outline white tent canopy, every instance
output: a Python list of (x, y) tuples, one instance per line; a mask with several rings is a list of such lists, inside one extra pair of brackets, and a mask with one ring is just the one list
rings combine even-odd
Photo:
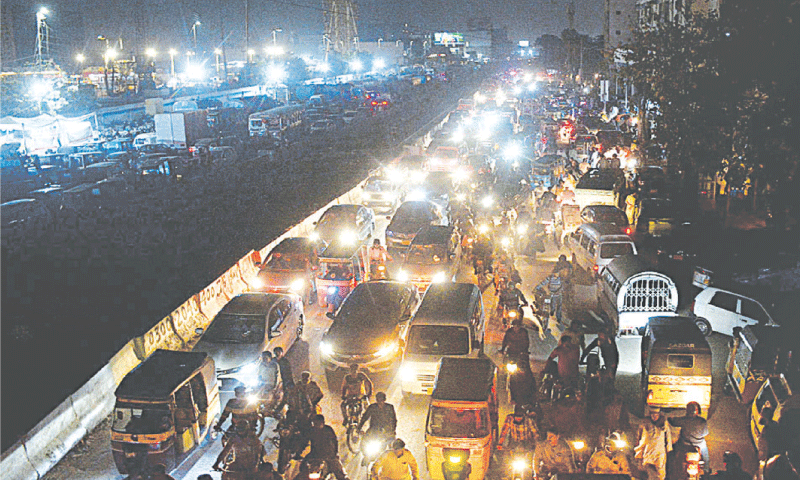
[(91, 120), (95, 114), (91, 114), (82, 117), (68, 118), (61, 116), (44, 115), (28, 118), (13, 117), (7, 116), (0, 119), (0, 134), (5, 133), (0, 138), (2, 143), (21, 142), (27, 154), (41, 153), (49, 149), (56, 149), (61, 146), (79, 144), (92, 140), (94, 132)]

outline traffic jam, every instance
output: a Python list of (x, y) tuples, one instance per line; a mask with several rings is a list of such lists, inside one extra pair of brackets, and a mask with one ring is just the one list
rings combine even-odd
[[(699, 270), (679, 277), (664, 265), (666, 247), (659, 239), (688, 222), (672, 204), (674, 176), (658, 153), (636, 149), (636, 117), (604, 108), (588, 86), (568, 84), (548, 75), (512, 68), (487, 80), (473, 96), (461, 99), (424, 148), (409, 148), (372, 171), (360, 187), (360, 203), (332, 205), (321, 213), (308, 236), (284, 238), (259, 263), (249, 291), (230, 299), (187, 352), (158, 350), (120, 382), (110, 425), (110, 447), (116, 471), (130, 478), (159, 470), (179, 478), (249, 478), (434, 480), (623, 478), (698, 479), (724, 467), (755, 472), (783, 418), (800, 408), (793, 390), (799, 369), (790, 352), (796, 337), (758, 302), (708, 281)], [(267, 131), (292, 124), (296, 112), (286, 111), (272, 120), (250, 117), (249, 128)]]

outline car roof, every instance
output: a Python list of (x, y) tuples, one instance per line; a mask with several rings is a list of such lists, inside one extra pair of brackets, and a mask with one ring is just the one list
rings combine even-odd
[(254, 315), (266, 313), (274, 303), (289, 296), (273, 293), (243, 293), (230, 300), (222, 309), (218, 314), (231, 314)]
[(24, 204), (30, 204), (35, 202), (38, 200), (31, 198), (24, 198), (22, 199), (17, 199), (2, 203), (0, 206), (4, 208), (11, 207)]
[(630, 236), (620, 233), (620, 228), (616, 225), (604, 223), (587, 223), (578, 227), (584, 230), (594, 230), (603, 241), (632, 241)]
[(440, 366), (432, 396), (432, 400), (442, 400), (476, 402), (486, 401), (492, 388), (495, 368), (490, 359), (484, 358), (443, 357), (440, 362)]
[(355, 204), (341, 204), (337, 205), (334, 205), (328, 208), (325, 212), (332, 211), (330, 212), (339, 211), (351, 211), (354, 213), (358, 211), (363, 206)]
[(417, 233), (412, 242), (413, 245), (419, 245), (442, 244), (448, 243), (455, 227), (448, 226), (428, 225), (421, 228)]
[(285, 238), (271, 250), (270, 254), (275, 253), (294, 253), (298, 252), (303, 253), (308, 253), (313, 245), (311, 239), (307, 237), (288, 237), (290, 238)]
[(413, 323), (426, 323), (430, 320), (440, 323), (451, 321), (458, 321), (458, 323), (469, 323), (470, 317), (464, 317), (464, 310), (468, 308), (477, 287), (474, 283), (455, 283), (445, 282), (431, 284), (426, 291), (419, 308), (415, 315)]
[(166, 400), (199, 369), (211, 358), (205, 352), (192, 352), (157, 350), (136, 368), (125, 376), (115, 392), (116, 396), (121, 399), (143, 399)]

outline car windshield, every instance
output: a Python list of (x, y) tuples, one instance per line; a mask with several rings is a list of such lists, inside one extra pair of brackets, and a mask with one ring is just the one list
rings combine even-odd
[(146, 406), (148, 408), (134, 408), (118, 406), (114, 409), (112, 427), (112, 431), (128, 434), (154, 434), (169, 431), (172, 425), (172, 419), (169, 408), (167, 404), (154, 404)]
[(326, 211), (318, 223), (318, 225), (330, 225), (351, 224), (355, 224), (355, 211), (337, 208), (333, 208)]
[(323, 279), (331, 280), (340, 279), (338, 280), (352, 279), (354, 275), (354, 271), (352, 263), (348, 260), (347, 262), (325, 262), (321, 263), (321, 268), (319, 274)]
[(474, 408), (470, 409), (460, 409), (437, 406), (431, 406), (429, 413), (427, 430), (429, 434), (439, 437), (458, 438), (480, 438), (488, 436), (490, 432), (489, 412), (487, 407)]
[(581, 177), (575, 189), (611, 190), (612, 191), (616, 180), (616, 176), (613, 171), (609, 170), (605, 171), (597, 170), (589, 172)]
[(274, 254), (269, 257), (266, 263), (266, 268), (270, 270), (302, 270), (306, 268), (305, 259), (300, 255), (290, 255), (283, 253), (285, 254)]
[(408, 338), (407, 345), (407, 352), (415, 354), (443, 356), (448, 355), (465, 355), (469, 353), (469, 338), (468, 329), (465, 327), (432, 325), (417, 325), (411, 327)]
[(613, 258), (633, 253), (633, 249), (631, 243), (602, 243), (600, 250), (600, 258), (606, 259)]
[(437, 265), (446, 261), (446, 250), (444, 245), (436, 244), (430, 244), (426, 245), (411, 245), (407, 253), (406, 262), (408, 264)]
[(391, 182), (387, 180), (372, 180), (365, 184), (365, 191), (372, 192), (381, 192), (390, 190), (392, 186)]
[(593, 211), (594, 217), (594, 222), (599, 223), (611, 223), (617, 225), (627, 225), (627, 218), (625, 215), (625, 213), (620, 210), (616, 209), (598, 209)]
[(203, 337), (203, 341), (214, 343), (230, 343), (253, 344), (260, 343), (264, 338), (266, 323), (265, 315), (252, 315), (220, 314), (213, 320), (206, 333)]
[(336, 318), (346, 322), (352, 322), (357, 328), (397, 323), (405, 313), (405, 308), (409, 303), (412, 289), (394, 284), (374, 283), (365, 283), (358, 286), (345, 300)]

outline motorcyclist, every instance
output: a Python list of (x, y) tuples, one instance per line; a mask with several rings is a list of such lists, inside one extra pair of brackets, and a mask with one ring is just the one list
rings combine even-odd
[(221, 464), (225, 463), (225, 472), (255, 473), (259, 464), (265, 461), (266, 453), (263, 445), (247, 421), (241, 421), (236, 424), (235, 435), (230, 436), (225, 446), (214, 463), (212, 469), (216, 471), (223, 471)]
[(259, 432), (263, 428), (264, 418), (258, 414), (258, 402), (252, 402), (246, 397), (247, 389), (243, 386), (237, 386), (234, 390), (235, 397), (227, 401), (225, 406), (218, 422), (214, 427), (215, 430), (221, 430), (223, 425), (230, 415), (232, 425), (235, 429), (239, 424), (246, 424), (250, 426), (258, 427)]
[(513, 413), (507, 415), (504, 421), (503, 427), (497, 443), (497, 449), (501, 451), (514, 451), (519, 449), (528, 450), (535, 438), (535, 431), (531, 422), (527, 421), (525, 407), (520, 404), (516, 404)]
[(400, 439), (395, 439), (391, 445), (391, 449), (384, 452), (378, 460), (373, 465), (370, 471), (370, 480), (407, 480), (410, 474), (411, 480), (419, 480), (419, 474), (417, 462), (409, 450), (405, 448), (405, 442)]
[(598, 450), (592, 455), (587, 464), (586, 469), (587, 473), (600, 474), (620, 474), (631, 475), (631, 470), (630, 465), (626, 455), (616, 447), (616, 442), (620, 440), (619, 435), (615, 432), (604, 440), (603, 448)]
[(370, 268), (370, 272), (373, 276), (377, 275), (377, 268), (382, 265), (385, 266), (388, 261), (392, 261), (392, 257), (388, 253), (385, 247), (381, 245), (380, 239), (375, 238), (369, 250)]
[(501, 352), (510, 358), (517, 358), (521, 355), (526, 355), (529, 353), (530, 341), (528, 332), (523, 326), (522, 318), (518, 317), (511, 322), (511, 327), (505, 332), (501, 348)]
[[(323, 415), (317, 414), (312, 422), (312, 428), (309, 435), (310, 451), (305, 459), (317, 459), (325, 461), (330, 472), (333, 473), (337, 480), (349, 480), (339, 459), (338, 450), (338, 440), (332, 427), (325, 424), (325, 419)], [(308, 478), (308, 466), (306, 462), (302, 462), (300, 469), (300, 478)]]
[(350, 372), (344, 376), (341, 389), (341, 395), (342, 401), (340, 406), (342, 414), (343, 422), (346, 426), (347, 418), (346, 406), (351, 400), (364, 398), (367, 399), (372, 396), (373, 385), (369, 377), (363, 372), (359, 371), (359, 365), (354, 363), (350, 365)]
[(499, 295), (499, 300), (497, 306), (497, 315), (502, 316), (504, 309), (515, 310), (517, 311), (517, 319), (522, 319), (523, 315), (522, 307), (528, 306), (529, 303), (520, 289), (520, 283), (513, 284), (508, 282), (501, 289)]
[(513, 373), (509, 372), (508, 384), (510, 396), (510, 400), (516, 405), (528, 405), (533, 404), (536, 400), (536, 393), (537, 391), (535, 379), (530, 367), (529, 358), (527, 354), (522, 354), (515, 362), (517, 369)]
[(258, 377), (259, 389), (263, 395), (271, 391), (276, 387), (279, 373), (279, 368), (276, 358), (275, 360), (271, 351), (265, 350), (261, 356), (261, 361), (258, 366), (257, 377)]
[(577, 471), (571, 448), (564, 439), (561, 438), (558, 429), (554, 426), (548, 426), (546, 429), (546, 439), (537, 443), (534, 454), (533, 466), (535, 475), (539, 478), (546, 478), (546, 476), (558, 473), (573, 473)]
[(475, 239), (472, 252), (473, 256), (473, 268), (476, 275), (480, 274), (479, 269), (479, 264), (482, 264), (483, 271), (486, 272), (493, 272), (492, 259), (494, 247), (490, 237), (486, 233), (481, 233), (481, 230), (479, 226), (478, 233)]
[(369, 427), (365, 435), (369, 437), (375, 436), (383, 438), (394, 437), (397, 425), (397, 419), (394, 406), (386, 402), (386, 394), (378, 391), (375, 395), (376, 402), (368, 406), (361, 418), (358, 427), (360, 431), (369, 420)]
[(549, 361), (557, 359), (558, 373), (560, 380), (566, 385), (570, 384), (574, 386), (578, 381), (580, 374), (579, 370), (580, 352), (580, 347), (571, 342), (570, 337), (562, 336), (559, 345), (552, 351), (547, 360)]
[(305, 413), (318, 413), (319, 407), (319, 403), (324, 396), (323, 392), (317, 383), (311, 379), (311, 374), (307, 371), (301, 372), (301, 379), (299, 384), (295, 388), (295, 394), (300, 397), (300, 404), (305, 411)]
[(701, 457), (705, 464), (706, 473), (710, 473), (709, 451), (705, 438), (709, 433), (707, 421), (701, 415), (701, 407), (698, 402), (692, 401), (686, 404), (686, 414), (682, 417), (674, 417), (670, 418), (670, 424), (680, 428), (680, 432), (678, 440), (675, 444), (674, 466), (673, 471), (680, 470), (679, 465), (683, 462), (686, 452), (696, 448), (700, 449)]
[(560, 271), (553, 273), (543, 280), (536, 288), (546, 288), (551, 296), (551, 315), (555, 315), (558, 323), (561, 323), (562, 319), (562, 301), (563, 281), (561, 277), (562, 273)]
[(570, 278), (573, 272), (573, 267), (571, 263), (567, 259), (566, 255), (561, 254), (558, 259), (551, 273), (559, 272), (565, 280)]

